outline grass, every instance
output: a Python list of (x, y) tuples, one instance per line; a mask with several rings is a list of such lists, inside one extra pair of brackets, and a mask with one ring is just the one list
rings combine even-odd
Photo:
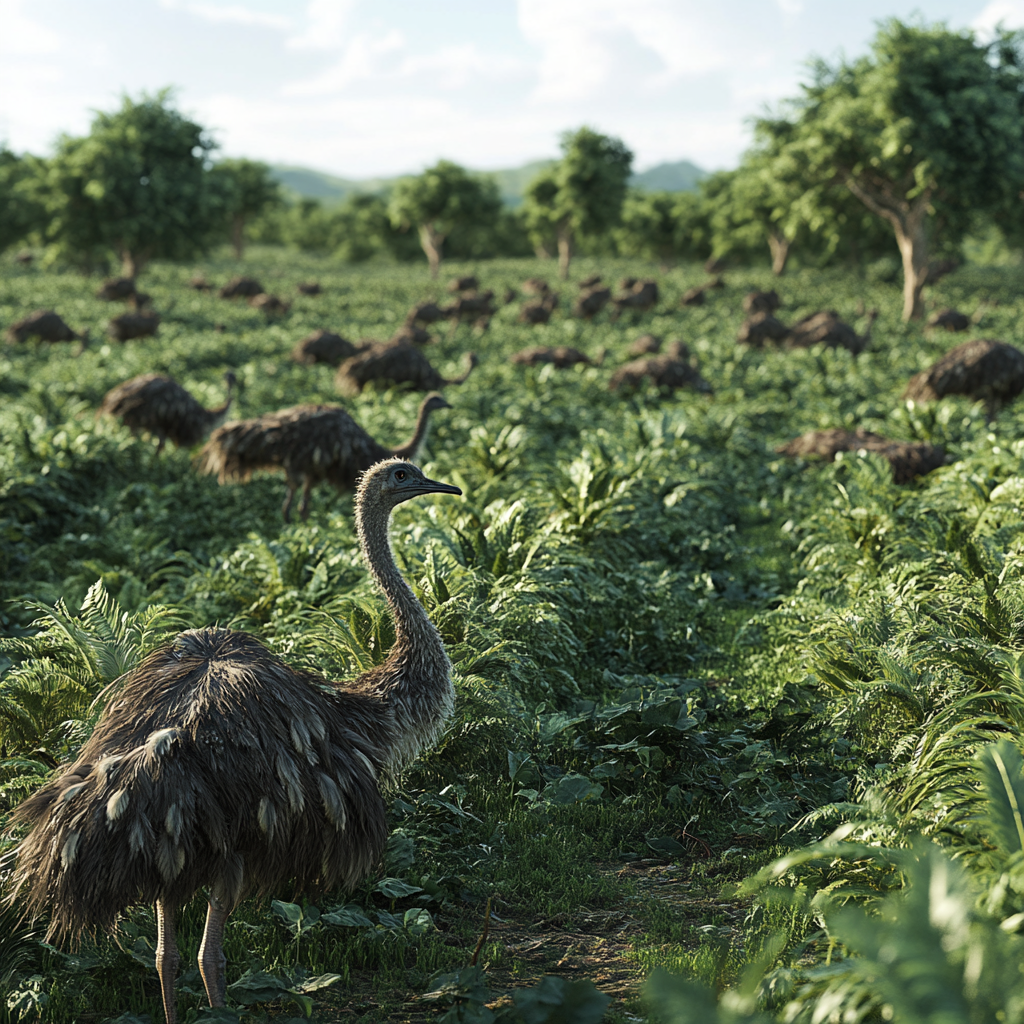
[[(1020, 414), (1008, 408), (990, 428), (981, 410), (960, 398), (924, 410), (899, 401), (904, 382), (953, 343), (899, 321), (899, 291), (846, 270), (801, 270), (776, 283), (764, 271), (736, 269), (704, 307), (680, 307), (678, 297), (704, 276), (696, 266), (656, 272), (633, 261), (578, 261), (573, 276), (652, 274), (663, 292), (655, 313), (586, 323), (559, 312), (546, 327), (518, 324), (515, 305), (500, 309), (486, 332), (442, 325), (428, 356), (445, 373), (473, 348), (482, 363), (435, 421), (423, 462), (428, 473), (463, 487), (465, 500), (411, 503), (395, 514), (395, 554), (440, 628), (455, 661), (460, 708), (449, 739), (403, 778), (392, 817), (399, 832), (383, 871), (419, 890), (394, 900), (369, 881), (357, 892), (317, 899), (320, 912), (355, 904), (371, 925), (314, 924), (297, 939), (266, 903), (246, 903), (234, 916), (225, 937), (231, 983), (250, 970), (273, 972), (291, 987), (323, 973), (341, 978), (313, 995), (315, 1020), (422, 1020), (437, 1014), (425, 995), (435, 977), (467, 967), (481, 937), (488, 899), (495, 915), (478, 955), (497, 1003), (549, 973), (594, 980), (614, 997), (610, 1020), (643, 1012), (638, 985), (657, 966), (722, 987), (734, 984), (780, 932), (793, 958), (815, 958), (805, 914), (730, 894), (738, 881), (816, 833), (797, 824), (810, 812), (861, 792), (881, 763), (899, 764), (912, 725), (901, 726), (888, 749), (870, 749), (850, 701), (821, 683), (822, 634), (887, 599), (907, 613), (946, 593), (932, 570), (894, 575), (939, 544), (917, 535), (931, 508), (957, 518), (972, 503), (989, 510), (980, 544), (995, 558), (1016, 550), (1017, 506), (992, 515), (991, 489), (1024, 471), (1013, 443)], [(296, 366), (287, 354), (305, 333), (324, 327), (354, 339), (389, 337), (413, 302), (444, 295), (419, 266), (352, 267), (273, 249), (254, 249), (242, 264), (219, 256), (196, 266), (155, 265), (143, 281), (163, 319), (158, 338), (122, 344), (102, 340), (104, 322), (117, 310), (94, 297), (97, 281), (2, 263), (0, 325), (47, 306), (92, 335), (89, 347), (12, 345), (0, 352), (0, 589), (6, 652), (0, 699), (0, 814), (75, 750), (89, 724), (89, 703), (110, 679), (111, 629), (166, 607), (179, 625), (230, 624), (255, 631), (288, 660), (341, 677), (385, 647), (391, 630), (357, 556), (349, 497), (318, 489), (308, 523), (281, 522), (282, 480), (271, 475), (224, 488), (192, 471), (191, 453), (156, 447), (93, 415), (107, 389), (139, 372), (168, 372), (209, 406), (222, 401), (222, 371), (232, 368), (243, 386), (232, 416), (245, 417), (299, 402), (338, 402), (331, 368)], [(161, 1013), (152, 962), (155, 927), (150, 909), (136, 908), (118, 934), (68, 955), (26, 938), (5, 956), (24, 1006), (1, 1020), (93, 1021)], [(895, 489), (869, 458), (826, 467), (783, 461), (773, 447), (811, 428), (858, 425), (899, 439), (941, 442), (956, 462), (922, 483)], [(829, 307), (855, 323), (872, 306), (880, 310), (870, 352), (749, 350), (734, 344), (745, 290), (778, 285), (787, 321)], [(685, 338), (716, 394), (609, 393), (605, 382), (637, 334)], [(932, 288), (931, 302), (984, 311), (983, 334), (1024, 345), (1024, 321), (1011, 268), (966, 268)], [(371, 387), (344, 405), (378, 440), (406, 437), (420, 396)], [(281, 319), (185, 287), (197, 271), (216, 283), (246, 272), (293, 301)], [(511, 353), (532, 344), (575, 344), (596, 360), (568, 371), (511, 366)], [(523, 260), (449, 266), (452, 275), (474, 271), (497, 293), (551, 267)], [(182, 915), (182, 953), (193, 962), (204, 916), (199, 900)], [(245, 1019), (289, 1019), (303, 1008), (295, 998), (243, 1008)], [(85, 640), (32, 624), (60, 600)], [(181, 1002), (191, 1020), (205, 1001), (196, 971), (182, 973)], [(113, 602), (104, 614), (78, 611), (98, 579)], [(405, 922), (418, 907), (434, 922), (421, 934)], [(319, 279), (323, 296), (296, 296), (296, 282)], [(129, 659), (156, 639), (124, 639)], [(932, 623), (953, 622), (950, 599)]]

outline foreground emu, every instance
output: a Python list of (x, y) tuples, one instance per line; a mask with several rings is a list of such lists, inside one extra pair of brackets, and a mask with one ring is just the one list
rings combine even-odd
[(209, 909), (198, 961), (211, 1007), (225, 1005), (225, 965), (222, 938), (227, 917), (247, 894), (270, 894), (292, 879), (306, 894), (357, 884), (379, 860), (388, 834), (380, 778), (406, 764), (437, 739), (454, 706), (451, 666), (440, 636), (395, 565), (388, 536), (390, 514), (397, 504), (427, 493), (461, 494), (459, 488), (427, 479), (412, 463), (394, 459), (375, 465), (361, 480), (356, 503), (356, 525), (363, 555), (394, 616), (396, 640), (386, 660), (345, 686), (286, 666), (250, 634), (218, 628), (186, 631), (122, 678), (76, 763), (22, 804), (15, 818), (33, 827), (18, 849), (13, 893), (24, 892), (30, 914), (51, 913), (49, 937), (66, 938), (96, 928), (112, 929), (122, 911), (135, 904), (155, 904), (158, 924), (157, 963), (167, 1024), (177, 1022), (173, 985), (180, 960), (175, 941), (176, 912), (204, 886), (209, 887)]

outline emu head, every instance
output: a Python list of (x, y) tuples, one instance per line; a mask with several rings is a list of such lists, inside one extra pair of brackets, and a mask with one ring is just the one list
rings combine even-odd
[(422, 412), (428, 413), (442, 409), (452, 408), (451, 406), (439, 392), (432, 392), (423, 399), (422, 406)]
[(377, 463), (362, 475), (357, 492), (357, 507), (363, 511), (389, 512), (397, 505), (412, 498), (429, 493), (463, 494), (458, 487), (429, 479), (413, 463), (397, 458), (392, 458)]

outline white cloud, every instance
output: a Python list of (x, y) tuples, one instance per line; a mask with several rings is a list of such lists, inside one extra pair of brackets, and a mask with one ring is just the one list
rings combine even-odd
[(777, 4), (784, 14), (794, 16), (801, 14), (804, 8), (804, 4), (803, 0), (776, 0)]
[(355, 4), (355, 0), (309, 0), (306, 11), (307, 23), (303, 31), (287, 40), (289, 48), (298, 49), (332, 49), (341, 47), (344, 40), (344, 31)]
[(283, 89), (286, 96), (308, 96), (327, 95), (341, 91), (355, 82), (372, 78), (380, 74), (381, 59), (405, 47), (405, 40), (400, 31), (392, 30), (382, 35), (376, 36), (366, 32), (356, 33), (345, 46), (338, 62), (326, 71), (312, 78), (290, 84)]
[(56, 54), (61, 48), (61, 38), (49, 28), (30, 18), (26, 13), (26, 9), (29, 5), (20, 0), (0, 0), (0, 53), (10, 56), (21, 56), (32, 57)]
[(991, 0), (971, 22), (971, 28), (986, 36), (991, 36), (1000, 24), (1009, 29), (1016, 29), (1024, 27), (1024, 0)]
[(160, 0), (161, 6), (167, 9), (184, 11), (214, 24), (234, 24), (249, 27), (258, 27), (287, 32), (292, 26), (292, 21), (285, 16), (256, 11), (239, 4), (226, 6), (176, 0)]
[(664, 85), (679, 78), (704, 74), (725, 67), (735, 59), (735, 53), (723, 46), (723, 34), (712, 31), (705, 18), (705, 8), (692, 0), (633, 0), (627, 5), (618, 0), (518, 0), (519, 26), (525, 38), (540, 48), (539, 82), (534, 97), (540, 101), (570, 101), (590, 98), (612, 79), (620, 63), (624, 45), (639, 46), (657, 57), (660, 65), (638, 76), (642, 86)]
[(493, 81), (515, 77), (523, 74), (526, 69), (522, 61), (499, 54), (484, 52), (471, 42), (461, 45), (444, 47), (432, 53), (408, 56), (397, 67), (396, 74), (404, 79), (425, 76), (437, 87), (446, 90), (454, 90), (466, 87), (475, 79), (483, 79)]

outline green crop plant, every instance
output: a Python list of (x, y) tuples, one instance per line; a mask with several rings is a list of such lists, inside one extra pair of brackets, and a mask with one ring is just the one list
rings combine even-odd
[[(827, 997), (859, 1014), (892, 998), (871, 983), (882, 941), (899, 941), (946, 986), (975, 945), (1002, 964), (1019, 939), (1002, 925), (1022, 912), (1011, 805), (1022, 771), (1003, 743), (1019, 734), (1024, 704), (1024, 406), (1010, 405), (994, 420), (965, 397), (921, 407), (900, 400), (907, 379), (944, 353), (955, 340), (900, 321), (899, 295), (867, 274), (789, 267), (784, 284), (786, 322), (830, 307), (859, 328), (868, 308), (880, 309), (869, 351), (751, 349), (735, 343), (747, 289), (771, 286), (770, 272), (734, 270), (700, 307), (678, 304), (704, 270), (578, 255), (570, 276), (656, 276), (662, 299), (649, 314), (576, 320), (561, 306), (547, 325), (519, 324), (517, 304), (499, 307), (486, 330), (468, 323), (433, 326), (429, 360), (446, 374), (472, 349), (481, 363), (434, 419), (421, 462), (429, 475), (459, 484), (463, 500), (400, 506), (392, 524), (396, 559), (442, 634), (454, 664), (458, 709), (442, 744), (399, 780), (390, 798), (393, 837), (380, 873), (359, 890), (309, 901), (293, 891), (241, 906), (226, 934), (232, 1012), (243, 1019), (319, 1018), (579, 1021), (680, 1012), (673, 982), (654, 983), (657, 1012), (640, 997), (644, 976), (665, 967), (721, 990), (691, 998), (710, 1015), (812, 1015)], [(231, 415), (245, 418), (294, 404), (338, 402), (331, 366), (298, 366), (288, 355), (300, 337), (322, 328), (356, 339), (391, 337), (415, 302), (445, 298), (422, 265), (349, 264), (252, 245), (241, 262), (226, 253), (190, 266), (151, 262), (145, 283), (162, 318), (158, 338), (120, 344), (104, 340), (111, 307), (95, 297), (96, 280), (2, 260), (0, 327), (45, 306), (90, 335), (90, 344), (9, 344), (0, 353), (0, 821), (75, 753), (119, 676), (175, 630), (215, 623), (253, 631), (290, 663), (344, 679), (380, 662), (393, 639), (393, 625), (359, 558), (350, 496), (319, 487), (307, 522), (282, 523), (279, 475), (223, 486), (194, 472), (191, 453), (94, 417), (106, 390), (137, 373), (169, 373), (209, 407), (223, 400), (223, 372), (230, 367), (241, 383)], [(158, 1016), (152, 911), (138, 907), (110, 937), (59, 950), (40, 941), (47, 922), (3, 929), (0, 1015), (57, 1022)], [(808, 430), (857, 426), (898, 439), (944, 445), (949, 464), (899, 487), (878, 455), (846, 453), (833, 464), (781, 457), (775, 447)], [(983, 334), (1024, 346), (1024, 319), (1012, 268), (965, 268), (926, 291), (928, 300), (978, 314)], [(715, 394), (608, 391), (608, 378), (640, 333), (683, 339)], [(420, 395), (372, 385), (343, 404), (381, 444), (408, 436)], [(243, 271), (293, 302), (282, 318), (186, 286), (198, 272), (217, 285)], [(476, 273), (498, 295), (556, 267), (526, 259), (451, 264), (452, 274)], [(922, 924), (924, 888), (945, 872), (947, 906), (965, 909), (945, 948)], [(511, 364), (512, 353), (536, 344), (577, 346), (593, 360), (568, 370)], [(194, 962), (202, 920), (197, 904), (181, 920), (182, 952)], [(180, 981), (183, 1010), (200, 1019), (201, 983), (193, 968)], [(741, 879), (789, 855), (786, 871), (740, 890)], [(984, 999), (1008, 1001), (1016, 988), (993, 982)], [(296, 284), (318, 279), (321, 295), (296, 295)], [(999, 783), (1007, 799), (987, 826)]]

